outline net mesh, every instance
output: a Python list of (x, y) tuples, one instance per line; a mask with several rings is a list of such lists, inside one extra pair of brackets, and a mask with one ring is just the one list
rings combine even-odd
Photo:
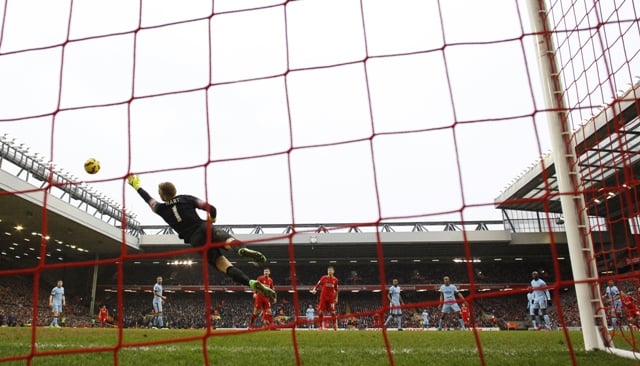
[[(171, 175), (178, 186), (189, 186), (222, 209), (224, 222), (285, 222), (295, 229), (306, 222), (356, 222), (379, 231), (383, 222), (454, 219), (464, 225), (458, 267), (434, 264), (426, 279), (415, 263), (411, 273), (385, 256), (386, 244), (377, 236), (375, 268), (366, 279), (367, 290), (384, 290), (391, 277), (400, 275), (416, 289), (436, 290), (444, 273), (465, 284), (465, 297), (472, 310), (470, 322), (480, 327), (497, 324), (496, 315), (524, 303), (529, 271), (514, 294), (504, 291), (483, 292), (488, 267), (475, 263), (477, 252), (467, 235), (467, 223), (496, 216), (495, 205), (528, 204), (558, 193), (549, 175), (537, 196), (509, 197), (510, 201), (494, 202), (483, 182), (488, 174), (501, 184), (523, 178), (522, 167), (545, 155), (548, 144), (531, 27), (521, 1), (474, 2), (412, 1), (256, 1), (250, 7), (231, 1), (192, 1), (188, 7), (163, 1), (145, 2), (43, 2), (32, 8), (17, 0), (1, 1), (0, 58), (0, 82), (0, 124), (4, 130), (46, 153), (46, 167), (79, 165), (97, 151), (103, 151), (101, 174), (87, 178), (72, 170), (65, 181), (47, 168), (40, 187), (1, 193), (3, 199), (35, 192), (43, 194), (35, 265), (1, 272), (3, 284), (27, 295), (19, 301), (32, 306), (27, 317), (36, 325), (49, 325), (47, 279), (62, 277), (68, 271), (91, 273), (95, 265), (113, 278), (104, 282), (116, 288), (112, 301), (116, 325), (139, 324), (126, 311), (149, 298), (126, 293), (149, 274), (130, 265), (138, 261), (173, 262), (185, 254), (198, 253), (205, 262), (206, 248), (138, 254), (126, 247), (127, 231), (139, 223), (127, 213), (149, 211), (127, 192), (126, 177), (135, 172), (148, 182)], [(585, 186), (585, 194), (601, 284), (613, 279), (624, 293), (637, 296), (637, 202), (634, 166), (638, 154), (632, 131), (637, 123), (638, 107), (632, 104), (624, 121), (616, 113), (604, 133), (589, 134), (604, 106), (627, 106), (639, 98), (632, 88), (638, 67), (640, 47), (637, 1), (586, 1), (547, 1), (566, 109)], [(69, 262), (55, 257), (48, 196), (82, 187), (85, 182), (118, 196), (116, 211), (97, 215), (124, 225), (120, 254), (108, 259)], [(208, 295), (209, 285), (234, 287), (204, 265), (201, 272), (176, 270), (170, 277), (190, 283), (184, 288), (200, 326), (210, 329), (219, 322), (219, 311), (248, 301), (234, 293)], [(564, 330), (579, 325), (570, 272), (554, 242), (531, 266), (555, 283), (553, 324)], [(385, 290), (368, 294), (345, 294), (339, 321), (361, 323), (376, 329), (389, 310)], [(300, 265), (293, 245), (288, 246), (289, 266), (273, 276), (290, 281), (293, 314), (315, 301), (298, 280), (303, 269), (320, 275), (326, 266)], [(562, 227), (549, 204), (537, 211), (517, 210), (508, 213), (512, 231), (556, 232)], [(431, 309), (431, 321), (437, 321), (437, 296), (414, 292), (405, 308), (408, 324), (419, 324), (421, 309)], [(38, 349), (40, 335), (34, 326), (29, 353), (0, 357), (4, 361), (73, 353), (101, 352), (106, 349), (81, 347), (56, 351)], [(635, 349), (634, 322), (621, 312), (611, 335)], [(202, 336), (203, 361), (208, 365), (207, 339), (233, 333), (209, 330)], [(299, 232), (340, 233), (356, 226), (331, 225)], [(341, 281), (360, 285), (362, 267), (340, 276)], [(520, 265), (512, 262), (497, 270), (499, 281)], [(480, 337), (475, 337), (480, 364), (488, 363)], [(127, 345), (121, 332), (114, 353), (114, 364), (118, 364), (118, 349)], [(383, 332), (389, 363), (394, 364), (393, 348)], [(33, 287), (15, 280), (15, 276), (33, 276)], [(104, 202), (86, 209), (97, 212), (111, 202)], [(294, 337), (291, 345), (300, 364), (300, 354)], [(146, 343), (150, 345), (185, 341), (173, 339)], [(572, 342), (567, 342), (570, 358), (576, 364)], [(514, 321), (499, 325), (507, 329), (521, 325)], [(295, 325), (304, 326), (304, 320), (293, 315)], [(69, 308), (84, 311), (80, 301)]]

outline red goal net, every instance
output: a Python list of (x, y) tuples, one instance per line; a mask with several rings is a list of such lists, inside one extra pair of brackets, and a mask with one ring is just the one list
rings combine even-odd
[[(398, 355), (387, 337), (396, 320), (384, 325), (391, 309), (386, 295), (394, 278), (403, 289), (402, 325), (411, 330), (469, 329), (480, 365), (492, 363), (478, 334), (487, 330), (558, 330), (564, 333), (569, 362), (576, 365), (575, 348), (604, 349), (636, 359), (640, 301), (637, 179), (639, 148), (640, 5), (634, 0), (602, 1), (375, 1), (367, 0), (229, 1), (62, 1), (32, 2), (0, 0), (0, 181), (0, 291), (0, 325), (31, 325), (28, 350), (0, 355), (0, 363), (33, 362), (43, 357), (110, 352), (118, 365), (121, 349), (202, 340), (203, 362), (208, 362), (207, 342), (216, 337), (245, 332), (252, 304), (246, 289), (205, 264), (208, 247), (187, 247), (127, 184), (129, 175), (137, 174), (147, 189), (171, 180), (179, 191), (213, 203), (219, 212), (216, 225), (267, 255), (279, 296), (271, 322), (281, 328), (312, 330), (304, 310), (318, 301), (309, 291), (328, 266), (335, 266), (342, 291), (337, 318), (340, 328), (380, 330), (387, 362), (394, 365)], [(120, 331), (115, 342), (105, 346), (79, 345), (53, 350), (45, 342), (52, 320), (49, 295), (58, 280), (64, 279), (67, 296), (62, 314), (69, 327), (100, 327), (99, 308), (108, 306), (110, 325), (119, 329), (156, 326), (148, 298), (158, 275), (165, 276), (167, 319), (173, 327), (204, 329), (200, 335), (129, 343)], [(441, 318), (440, 287), (446, 275), (458, 286), (470, 311), (469, 319)], [(550, 294), (549, 312), (525, 312), (533, 270), (547, 283)], [(81, 166), (89, 158), (100, 160), (100, 172), (89, 176)], [(296, 364), (304, 364), (295, 335), (290, 342)], [(263, 271), (232, 260), (253, 279)], [(574, 345), (568, 332), (583, 331), (585, 345)]]

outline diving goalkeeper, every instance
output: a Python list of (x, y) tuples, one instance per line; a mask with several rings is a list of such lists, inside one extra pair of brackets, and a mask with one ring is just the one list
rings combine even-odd
[[(216, 219), (217, 211), (215, 207), (200, 199), (190, 195), (177, 195), (176, 187), (170, 182), (160, 183), (158, 187), (160, 198), (163, 202), (159, 202), (152, 197), (141, 187), (140, 178), (135, 175), (128, 176), (128, 182), (147, 203), (154, 212), (163, 218), (166, 223), (175, 231), (184, 242), (194, 247), (199, 247), (207, 244), (207, 234), (210, 234), (211, 242), (216, 243), (224, 243), (223, 249), (229, 250), (233, 247), (240, 256), (250, 258), (255, 261), (264, 263), (267, 259), (262, 253), (245, 247), (226, 231), (215, 228), (212, 224)], [(220, 247), (208, 249), (207, 254), (208, 263), (240, 284), (247, 285), (253, 290), (272, 300), (276, 298), (275, 291), (256, 280), (251, 280), (244, 272), (233, 266), (221, 252)], [(196, 209), (208, 211), (208, 221), (202, 220), (198, 215)]]

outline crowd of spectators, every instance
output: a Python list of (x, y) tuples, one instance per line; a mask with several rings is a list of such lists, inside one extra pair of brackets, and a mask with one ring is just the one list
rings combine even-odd
[[(543, 274), (543, 278), (548, 275), (551, 269), (548, 264), (538, 263), (528, 263), (525, 272), (521, 263), (516, 262), (497, 265), (493, 263), (472, 263), (472, 278), (468, 274), (466, 263), (430, 263), (426, 265), (418, 263), (389, 263), (384, 265), (385, 275), (389, 284), (392, 278), (397, 278), (401, 284), (440, 284), (444, 275), (448, 276), (456, 283), (468, 283), (472, 280), (476, 283), (528, 283), (531, 278), (531, 271), (535, 270)], [(202, 268), (197, 264), (191, 267), (177, 266), (168, 266), (161, 262), (155, 266), (132, 264), (125, 264), (123, 280), (124, 285), (147, 285), (155, 280), (155, 276), (162, 276), (167, 285), (190, 285), (202, 283)], [(351, 264), (347, 266), (334, 265), (336, 269), (336, 275), (342, 285), (356, 285), (377, 284), (380, 280), (380, 267), (375, 264)], [(304, 270), (298, 270), (295, 274), (296, 285), (314, 285), (320, 276), (326, 272), (326, 265), (314, 264), (305, 264)], [(275, 279), (277, 285), (292, 285), (292, 276), (288, 265), (270, 266), (271, 277)], [(112, 266), (112, 271), (104, 270), (99, 278), (99, 285), (110, 285), (118, 282), (116, 266)], [(234, 281), (209, 269), (209, 285), (234, 285)], [(571, 270), (568, 263), (561, 262), (560, 269), (560, 277), (564, 280), (571, 280)], [(246, 268), (242, 269), (252, 278), (262, 274), (262, 269), (256, 269)]]

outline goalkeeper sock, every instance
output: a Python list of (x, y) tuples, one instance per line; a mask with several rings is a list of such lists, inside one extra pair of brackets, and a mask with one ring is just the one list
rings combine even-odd
[(231, 266), (227, 269), (226, 274), (235, 281), (243, 285), (249, 286), (249, 282), (250, 280), (248, 276), (243, 272), (237, 268), (232, 266)]

